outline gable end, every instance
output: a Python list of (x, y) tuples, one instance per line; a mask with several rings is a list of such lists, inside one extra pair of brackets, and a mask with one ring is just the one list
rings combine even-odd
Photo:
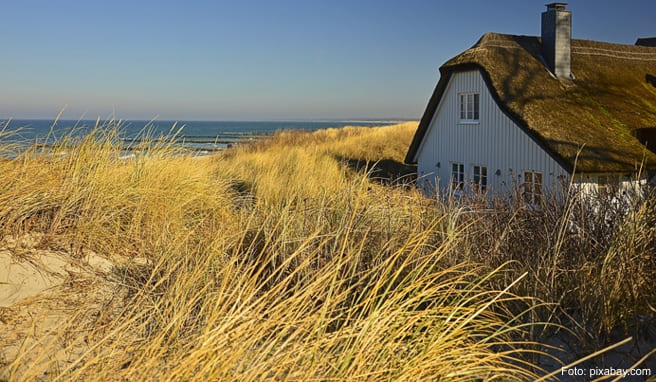
[(544, 151), (557, 163), (570, 174), (573, 172), (573, 166), (551, 150), (531, 130), (527, 128), (527, 123), (518, 115), (512, 112), (500, 99), (499, 95), (494, 87), (488, 74), (480, 65), (474, 64), (462, 64), (445, 68), (440, 68), (441, 76), (421, 120), (405, 159), (405, 162), (409, 164), (417, 164), (416, 158), (424, 138), (437, 110), (449, 82), (454, 73), (476, 70), (480, 73), (484, 81), (488, 91), (491, 95), (495, 103), (503, 113), (507, 117)]

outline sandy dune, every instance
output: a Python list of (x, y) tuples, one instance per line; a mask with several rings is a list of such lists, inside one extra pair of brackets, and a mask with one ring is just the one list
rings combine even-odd
[[(18, 238), (6, 237), (0, 241), (0, 380), (8, 379), (10, 375), (19, 375), (24, 379), (49, 380), (47, 368), (30, 368), (25, 365), (50, 364), (55, 358), (59, 368), (65, 368), (76, 360), (88, 350), (88, 335), (111, 304), (117, 305), (120, 300), (116, 286), (107, 277), (116, 264), (88, 250), (69, 251), (62, 250), (63, 246), (42, 235), (31, 235)], [(61, 350), (54, 354), (41, 349), (52, 349), (52, 343)], [(61, 338), (69, 338), (67, 342), (61, 342)]]
[(0, 248), (0, 307), (8, 307), (20, 302), (37, 296), (43, 292), (73, 279), (78, 275), (88, 277), (95, 274), (109, 272), (114, 264), (108, 260), (90, 251), (85, 252), (78, 260), (72, 257), (70, 253), (66, 252), (35, 248), (40, 241), (37, 235), (16, 240), (12, 238), (4, 238), (5, 246)]

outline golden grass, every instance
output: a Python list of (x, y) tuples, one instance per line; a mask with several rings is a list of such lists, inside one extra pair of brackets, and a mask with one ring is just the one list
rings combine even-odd
[(427, 200), (412, 188), (384, 185), (358, 171), (357, 161), (401, 163), (416, 123), (377, 128), (348, 128), (311, 132), (280, 132), (271, 139), (232, 149), (211, 157), (180, 156), (165, 144), (125, 161), (114, 142), (116, 125), (104, 126), (74, 145), (68, 143), (47, 151), (29, 150), (14, 159), (0, 163), (0, 237), (42, 237), (31, 249), (13, 255), (18, 257), (42, 250), (56, 250), (75, 258), (88, 249), (117, 263), (112, 273), (82, 280), (77, 276), (48, 295), (49, 304), (38, 298), (10, 308), (0, 308), (0, 342), (5, 348), (0, 363), (0, 379), (107, 380), (490, 380), (534, 380), (541, 371), (529, 362), (537, 347), (525, 337), (541, 303), (515, 294), (536, 278), (497, 256), (482, 262), (472, 234), (486, 226), (471, 210)]

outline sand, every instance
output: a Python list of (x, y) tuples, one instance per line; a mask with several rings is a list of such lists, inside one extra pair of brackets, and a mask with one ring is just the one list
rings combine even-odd
[[(32, 234), (19, 237), (6, 237), (0, 240), (0, 380), (7, 380), (12, 375), (31, 380), (49, 380), (52, 376), (48, 369), (54, 364), (59, 371), (71, 365), (88, 351), (89, 335), (98, 334), (98, 328), (107, 311), (115, 308), (122, 303), (121, 290), (111, 281), (111, 273), (117, 264), (87, 249), (69, 250), (54, 238)], [(52, 348), (59, 350), (53, 355)]]
[(30, 235), (19, 239), (5, 238), (4, 242), (5, 246), (0, 248), (0, 307), (8, 307), (37, 296), (43, 292), (53, 288), (73, 279), (78, 275), (86, 277), (102, 274), (109, 272), (114, 265), (114, 263), (90, 251), (86, 251), (79, 259), (75, 259), (67, 252), (37, 248), (43, 236)]

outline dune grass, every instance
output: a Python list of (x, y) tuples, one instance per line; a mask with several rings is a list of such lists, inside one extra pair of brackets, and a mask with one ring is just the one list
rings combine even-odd
[[(587, 236), (563, 235), (557, 229), (570, 220), (563, 211), (501, 208), (494, 213), (454, 203), (438, 203), (393, 180), (408, 174), (401, 163), (417, 123), (375, 128), (347, 128), (308, 132), (280, 132), (272, 138), (206, 157), (180, 155), (164, 144), (123, 160), (115, 140), (116, 126), (112, 121), (81, 140), (44, 150), (31, 149), (0, 165), (0, 237), (41, 236), (34, 249), (58, 250), (74, 257), (91, 250), (117, 263), (112, 271), (95, 280), (77, 284), (74, 279), (47, 297), (54, 302), (31, 327), (48, 324), (50, 336), (17, 330), (29, 303), (0, 312), (1, 341), (20, 341), (20, 347), (0, 358), (1, 378), (12, 380), (50, 379), (61, 380), (450, 380), (533, 380), (543, 372), (531, 362), (538, 349), (530, 334), (560, 312), (585, 318), (602, 312), (602, 331), (624, 316), (642, 312), (654, 301), (648, 285), (653, 271), (653, 219), (651, 203), (638, 204), (634, 213), (618, 222), (617, 236), (572, 258), (568, 254), (591, 243)], [(599, 285), (608, 289), (601, 306), (585, 311)], [(636, 294), (631, 307), (612, 299), (628, 289)], [(627, 282), (629, 273), (639, 270), (645, 278)], [(619, 265), (632, 258), (627, 270)], [(574, 289), (571, 279), (582, 284)]]

